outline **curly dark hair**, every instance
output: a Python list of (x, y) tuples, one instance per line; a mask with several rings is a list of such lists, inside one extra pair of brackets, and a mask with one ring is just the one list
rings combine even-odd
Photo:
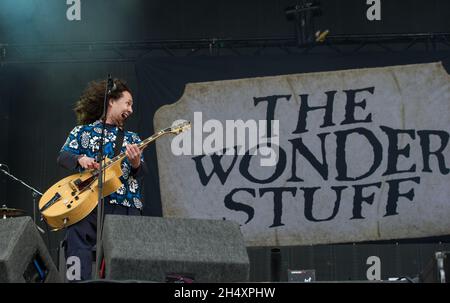
[[(105, 89), (107, 81), (105, 80), (101, 80), (99, 81), (91, 81), (83, 92), (80, 98), (76, 103), (74, 109), (77, 119), (78, 124), (83, 125), (92, 123), (102, 118), (103, 112), (103, 106), (105, 93)], [(131, 91), (127, 85), (125, 81), (118, 79), (114, 79), (115, 89), (112, 90), (109, 96), (109, 99), (117, 100), (121, 97), (123, 92), (128, 91), (131, 95)]]

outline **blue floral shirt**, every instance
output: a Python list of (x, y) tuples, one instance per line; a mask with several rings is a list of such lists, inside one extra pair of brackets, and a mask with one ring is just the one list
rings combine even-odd
[[(85, 155), (89, 157), (97, 159), (97, 154), (99, 150), (101, 137), (102, 123), (98, 120), (91, 124), (76, 126), (70, 133), (60, 152), (68, 152), (76, 156), (81, 155)], [(143, 205), (141, 198), (141, 194), (140, 185), (136, 176), (136, 171), (131, 166), (127, 158), (122, 161), (121, 167), (123, 174), (120, 178), (122, 185), (117, 191), (108, 196), (108, 199), (111, 204), (115, 204), (142, 209)], [(118, 127), (106, 124), (105, 135), (104, 155), (111, 159), (114, 157), (115, 142), (119, 130)], [(126, 145), (139, 143), (141, 140), (137, 134), (129, 131), (125, 131), (121, 152), (126, 152)], [(144, 159), (141, 155), (141, 164), (138, 170), (141, 170), (144, 165)], [(77, 166), (80, 172), (84, 170), (78, 164)]]

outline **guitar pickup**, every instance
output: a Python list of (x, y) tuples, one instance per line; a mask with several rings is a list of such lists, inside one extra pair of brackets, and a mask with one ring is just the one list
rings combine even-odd
[(75, 180), (69, 183), (69, 184), (73, 191), (77, 192), (79, 190), (79, 186), (82, 182), (82, 180), (78, 178), (78, 179)]

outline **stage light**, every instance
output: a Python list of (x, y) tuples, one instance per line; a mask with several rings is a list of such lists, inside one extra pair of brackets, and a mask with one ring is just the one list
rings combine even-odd
[(285, 9), (285, 13), (287, 20), (295, 22), (295, 26), (297, 42), (299, 46), (311, 43), (315, 41), (314, 34), (314, 30), (313, 17), (317, 16), (321, 14), (320, 3), (317, 1), (299, 0), (295, 6), (290, 6)]

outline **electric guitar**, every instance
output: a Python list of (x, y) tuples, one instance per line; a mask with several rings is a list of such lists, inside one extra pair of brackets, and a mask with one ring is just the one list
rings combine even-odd
[[(92, 169), (63, 178), (44, 193), (39, 202), (39, 209), (43, 217), (47, 224), (56, 230), (67, 227), (76, 223), (90, 214), (98, 204), (99, 189), (98, 186), (98, 170)], [(125, 151), (112, 159), (105, 158), (103, 161), (104, 177), (102, 197), (108, 196), (116, 191), (122, 184), (119, 178), (122, 174), (121, 163), (126, 156)], [(166, 134), (178, 134), (190, 128), (190, 122), (183, 122), (178, 125), (161, 130), (138, 144), (138, 147), (142, 150), (157, 139)]]

